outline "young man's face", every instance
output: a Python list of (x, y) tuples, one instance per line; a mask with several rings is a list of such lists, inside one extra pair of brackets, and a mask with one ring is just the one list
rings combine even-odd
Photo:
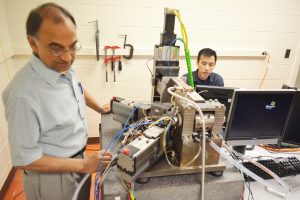
[(201, 55), (198, 64), (197, 62), (198, 68), (198, 78), (201, 80), (207, 80), (207, 79), (210, 75), (216, 64), (215, 57), (213, 56), (205, 56)]
[[(74, 24), (68, 19), (63, 23), (56, 24), (51, 21), (47, 19), (44, 19), (38, 32), (36, 37), (28, 36), (28, 40), (34, 53), (37, 54), (41, 61), (50, 68), (58, 72), (65, 72), (69, 70), (71, 66), (75, 59), (75, 55), (74, 51), (69, 52), (68, 50), (72, 50), (72, 49), (76, 48), (77, 43), (76, 28)], [(57, 53), (62, 52), (64, 53)]]

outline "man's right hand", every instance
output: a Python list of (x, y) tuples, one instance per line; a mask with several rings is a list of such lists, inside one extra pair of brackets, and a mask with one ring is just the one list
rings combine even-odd
[[(112, 156), (111, 152), (107, 151), (104, 155), (104, 150), (102, 150), (98, 153), (95, 153), (91, 155), (87, 155), (85, 159), (83, 161), (82, 171), (85, 173), (92, 173), (97, 172), (100, 161), (102, 159), (101, 171), (106, 168), (106, 167), (111, 161)], [(103, 156), (103, 160), (102, 158)]]
[(103, 114), (107, 114), (111, 112), (111, 108), (109, 103), (105, 104), (100, 107), (100, 113)]

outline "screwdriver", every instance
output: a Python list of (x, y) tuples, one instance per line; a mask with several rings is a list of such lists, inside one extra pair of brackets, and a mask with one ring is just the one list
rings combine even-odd
[(112, 55), (111, 59), (112, 59), (111, 63), (111, 67), (114, 74), (114, 83), (116, 81), (115, 74), (115, 63), (113, 62), (115, 62), (114, 58), (115, 52), (115, 48), (112, 48)]
[(105, 66), (106, 70), (106, 82), (108, 82), (108, 78), (107, 65), (107, 49), (105, 49), (105, 62), (106, 68)]
[(122, 71), (122, 65), (121, 58), (120, 56), (118, 63), (118, 70), (121, 71)]
[(106, 67), (105, 65), (106, 71), (106, 82), (108, 82), (108, 74), (107, 65), (108, 61), (107, 54), (107, 49), (111, 47), (107, 46), (106, 46), (104, 47), (105, 57), (105, 63)]
[(121, 47), (117, 46), (111, 46), (112, 52), (112, 59), (111, 57), (112, 61), (112, 70), (114, 74), (114, 82), (116, 82), (115, 65), (115, 63), (113, 62), (117, 61), (118, 57), (115, 57), (115, 49), (119, 49)]

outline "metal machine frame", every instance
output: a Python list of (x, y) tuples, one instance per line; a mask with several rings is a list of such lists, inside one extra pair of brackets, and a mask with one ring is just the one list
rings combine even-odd
[[(174, 33), (175, 15), (169, 10), (165, 8), (165, 22), (164, 31), (161, 35), (161, 41), (159, 45), (155, 45), (154, 58), (153, 97), (153, 103), (142, 107), (135, 103), (121, 98), (116, 98), (111, 101), (111, 105), (115, 120), (125, 124), (127, 120), (129, 123), (144, 119), (152, 118), (156, 120), (163, 117), (167, 117), (174, 120), (169, 128), (168, 123), (162, 122), (144, 130), (146, 128), (141, 128), (138, 132), (129, 130), (127, 134), (139, 136), (124, 145), (118, 152), (117, 161), (118, 172), (122, 179), (128, 182), (132, 182), (138, 178), (143, 177), (165, 176), (169, 175), (193, 173), (200, 172), (202, 168), (201, 164), (202, 156), (198, 156), (189, 166), (186, 166), (201, 149), (202, 153), (201, 135), (205, 134), (205, 138), (209, 138), (215, 142), (220, 147), (222, 143), (222, 138), (221, 134), (224, 121), (225, 106), (216, 100), (212, 100), (206, 101), (180, 78), (178, 78), (179, 68), (179, 46), (175, 46), (176, 36)], [(205, 171), (224, 171), (225, 165), (219, 163), (219, 154), (210, 145), (206, 145)], [(179, 88), (176, 92), (186, 97), (196, 103), (201, 108), (206, 126), (206, 133), (202, 131), (202, 119), (197, 110), (187, 102), (176, 98), (172, 102), (172, 98), (168, 90), (171, 87)], [(178, 167), (170, 166), (162, 156), (164, 154), (163, 147), (167, 148), (172, 153)], [(164, 134), (167, 128), (171, 130), (169, 132), (171, 138), (163, 144)]]

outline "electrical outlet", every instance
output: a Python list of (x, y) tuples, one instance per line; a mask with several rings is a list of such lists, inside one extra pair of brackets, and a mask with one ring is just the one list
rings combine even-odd
[(284, 58), (289, 58), (291, 50), (292, 49), (286, 49)]

